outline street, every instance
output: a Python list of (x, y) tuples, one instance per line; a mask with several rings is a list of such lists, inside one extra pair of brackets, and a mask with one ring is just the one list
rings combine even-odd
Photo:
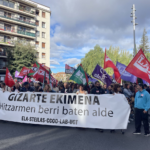
[(128, 129), (129, 130), (126, 130), (124, 135), (122, 135), (120, 130), (119, 130), (114, 133), (110, 133), (110, 131), (105, 129), (104, 133), (100, 133), (98, 130), (92, 129), (70, 128), (66, 127), (46, 126), (38, 125), (25, 124), (9, 122), (0, 121), (0, 150), (149, 150), (150, 148), (150, 137), (145, 137), (142, 129), (142, 135), (133, 135), (132, 133), (134, 130), (134, 124), (133, 122), (129, 124)]

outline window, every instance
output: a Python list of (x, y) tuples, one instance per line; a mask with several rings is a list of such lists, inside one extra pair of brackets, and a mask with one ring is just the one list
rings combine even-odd
[(40, 47), (39, 46), (39, 41), (36, 41), (36, 48)]
[(45, 49), (45, 43), (42, 42), (42, 48)]
[(3, 4), (3, 0), (0, 0), (0, 4), (4, 5)]
[(46, 28), (46, 26), (45, 22), (42, 22), (42, 28)]
[(36, 26), (39, 26), (39, 22), (40, 21), (36, 20)]
[(45, 12), (42, 12), (42, 17), (45, 18), (46, 18)]
[(39, 58), (39, 52), (36, 52), (36, 57)]
[(36, 36), (39, 37), (40, 37), (40, 32), (38, 31), (36, 31)]
[(9, 2), (9, 7), (14, 8), (14, 2)]
[(26, 7), (26, 11), (30, 12), (31, 10), (31, 8), (27, 6)]
[(3, 5), (8, 6), (9, 6), (9, 4), (8, 0), (4, 0), (3, 3)]
[(45, 38), (45, 32), (42, 32), (42, 38)]
[(45, 59), (45, 53), (42, 53), (42, 58)]
[(39, 10), (36, 10), (36, 15), (39, 16)]
[(4, 16), (7, 17), (11, 18), (11, 13), (4, 12)]

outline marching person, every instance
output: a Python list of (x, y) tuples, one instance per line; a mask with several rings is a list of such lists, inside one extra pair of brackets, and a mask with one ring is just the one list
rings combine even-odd
[(53, 89), (57, 94), (59, 92), (59, 88), (55, 85), (57, 84), (55, 82), (53, 85)]
[(113, 94), (113, 92), (111, 86), (108, 86), (107, 93), (108, 94)]
[(133, 93), (132, 93), (130, 89), (130, 85), (129, 84), (125, 84), (125, 89), (124, 87), (123, 93), (127, 99), (131, 99), (129, 98), (135, 94)]
[(33, 92), (34, 90), (34, 89), (30, 87), (28, 82), (25, 82), (24, 85), (23, 89), (22, 87), (22, 92)]
[(103, 89), (105, 93), (106, 95), (107, 93), (107, 85), (105, 84), (103, 85)]
[(91, 90), (91, 94), (105, 94), (104, 90), (101, 88), (99, 81), (96, 81), (95, 83), (95, 87)]
[(20, 92), (21, 90), (21, 88), (18, 82), (18, 80), (15, 84), (14, 89), (13, 87), (13, 92)]
[[(96, 81), (95, 83), (95, 87), (91, 90), (91, 94), (105, 94), (104, 90), (101, 88), (99, 81)], [(101, 133), (105, 131), (102, 129), (99, 130)]]
[[(121, 94), (120, 92), (121, 88), (121, 85), (118, 84), (114, 84), (113, 90), (114, 92), (114, 94), (112, 95)], [(116, 131), (114, 130), (109, 131), (112, 133)], [(122, 134), (124, 134), (124, 132), (125, 131), (121, 130)]]
[(76, 92), (76, 94), (88, 94), (88, 92), (84, 90), (84, 88), (83, 84), (80, 84), (79, 87), (79, 91)]
[(138, 92), (136, 93), (134, 105), (135, 111), (135, 129), (136, 129), (134, 133), (132, 134), (141, 134), (141, 122), (143, 122), (145, 133), (144, 135), (146, 136), (150, 136), (149, 128), (148, 117), (148, 111), (150, 107), (150, 96), (148, 92), (144, 89), (144, 85), (142, 84), (138, 84), (137, 86)]
[(1, 82), (1, 91), (5, 92), (6, 91), (11, 92), (11, 88), (9, 87), (3, 82), (2, 84)]
[(64, 84), (64, 93), (69, 93), (68, 83), (66, 81)]
[(44, 92), (56, 92), (52, 90), (51, 89), (49, 84), (46, 84), (44, 88)]

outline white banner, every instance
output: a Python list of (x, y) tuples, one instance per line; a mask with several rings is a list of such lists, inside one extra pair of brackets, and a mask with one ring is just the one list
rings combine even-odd
[(74, 127), (95, 128), (106, 129), (127, 129), (128, 120), (130, 112), (130, 107), (124, 95), (120, 94), (112, 95), (107, 94), (101, 95), (80, 95), (72, 94), (50, 93), (34, 93), (30, 92), (22, 93), (18, 93), (0, 92), (0, 120), (12, 121), (16, 122), (25, 123), (37, 124), (46, 125), (67, 126)]

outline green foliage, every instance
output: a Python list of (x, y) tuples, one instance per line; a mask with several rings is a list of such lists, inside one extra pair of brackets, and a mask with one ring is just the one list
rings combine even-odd
[(7, 54), (8, 53), (9, 53), (8, 56), (9, 61), (8, 66), (9, 69), (12, 74), (14, 74), (15, 70), (21, 71), (22, 67), (24, 67), (24, 66), (28, 68), (31, 68), (32, 64), (36, 62), (37, 60), (36, 55), (36, 51), (34, 46), (33, 46), (28, 42), (24, 41), (21, 43), (17, 41), (16, 43), (15, 41), (15, 46), (13, 50), (8, 50)]
[(150, 63), (150, 53), (149, 52), (145, 54), (146, 57), (149, 61)]
[(93, 48), (95, 49), (92, 49), (86, 54), (84, 58), (81, 59), (81, 62), (83, 67), (85, 71), (86, 72), (91, 75), (93, 70), (94, 70), (95, 66), (98, 64), (101, 66), (103, 66), (104, 62), (104, 53), (102, 49), (99, 45), (97, 45)]
[(145, 54), (149, 52), (148, 38), (146, 29), (144, 28), (143, 34), (141, 39), (141, 43), (139, 47), (139, 49), (142, 49), (144, 53)]
[[(85, 57), (81, 59), (81, 62), (85, 71), (89, 74), (91, 75), (94, 69), (97, 64), (101, 66), (102, 68), (104, 65), (104, 51), (99, 47), (101, 46), (97, 45), (93, 48), (95, 49), (90, 50), (85, 56)], [(114, 47), (110, 46), (110, 48), (106, 51), (107, 55), (114, 63), (115, 65), (117, 61), (123, 64), (128, 65), (132, 59), (132, 53), (131, 55), (128, 51), (124, 50), (120, 50), (119, 47)], [(113, 75), (113, 70), (111, 68), (107, 68), (106, 70), (109, 75)]]

